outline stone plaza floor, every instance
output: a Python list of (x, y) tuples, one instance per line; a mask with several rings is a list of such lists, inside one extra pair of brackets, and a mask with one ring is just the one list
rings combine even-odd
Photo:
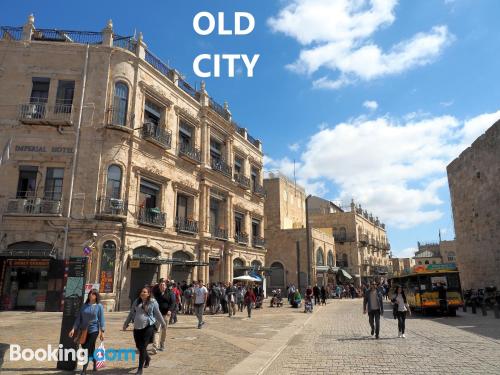
[[(362, 314), (362, 300), (329, 300), (327, 306), (315, 307), (314, 314), (305, 314), (300, 310), (290, 308), (286, 305), (282, 308), (269, 308), (266, 303), (264, 309), (254, 310), (251, 319), (247, 319), (245, 311), (230, 319), (225, 315), (206, 316), (206, 324), (203, 329), (196, 329), (196, 317), (179, 315), (179, 323), (168, 327), (167, 350), (152, 356), (151, 365), (143, 374), (335, 374), (500, 374), (500, 319), (493, 319), (491, 312), (488, 317), (459, 312), (457, 317), (423, 317), (415, 314), (407, 320), (407, 339), (397, 339), (397, 321), (392, 319), (392, 312), (389, 307), (381, 321), (381, 336), (378, 341), (371, 337), (366, 316)], [(23, 348), (46, 348), (47, 344), (58, 345), (61, 313), (19, 312), (0, 312), (0, 374), (70, 374), (75, 373), (56, 370), (54, 362), (9, 362), (8, 344), (17, 343)], [(106, 348), (134, 348), (131, 328), (121, 331), (126, 312), (106, 313), (107, 326), (105, 341)], [(137, 362), (106, 362), (106, 367), (98, 372), (104, 374), (135, 374)]]

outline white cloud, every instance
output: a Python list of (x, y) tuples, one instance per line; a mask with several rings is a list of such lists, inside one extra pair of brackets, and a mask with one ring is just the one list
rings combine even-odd
[(378, 103), (376, 101), (370, 100), (366, 100), (368, 101), (364, 101), (363, 106), (368, 109), (371, 110), (376, 110), (378, 107)]
[(293, 152), (297, 152), (300, 148), (300, 144), (298, 143), (299, 142), (295, 143), (288, 145), (289, 150)]
[(452, 100), (448, 101), (446, 101), (440, 102), (440, 105), (444, 107), (448, 107), (453, 105), (454, 103), (454, 101)]
[(395, 20), (394, 10), (397, 4), (397, 0), (292, 0), (291, 4), (284, 7), (277, 16), (269, 19), (268, 24), (274, 32), (280, 32), (297, 40), (302, 46), (299, 57), (295, 62), (288, 65), (289, 69), (298, 73), (312, 74), (322, 68), (326, 68), (338, 74), (337, 78), (330, 79), (327, 75), (313, 81), (313, 88), (337, 89), (360, 80), (368, 81), (380, 77), (400, 73), (415, 67), (428, 64), (435, 60), (446, 46), (454, 39), (445, 25), (434, 26), (429, 32), (421, 32), (392, 46), (386, 53), (370, 39), (380, 29), (391, 25)]
[[(424, 223), (430, 223), (442, 217), (442, 202), (439, 197), (439, 191), (447, 186), (446, 167), (464, 149), (500, 117), (500, 111), (492, 113), (486, 113), (464, 121), (451, 116), (404, 116), (400, 119), (387, 116), (374, 119), (360, 117), (329, 127), (325, 126), (310, 137), (301, 155), (300, 162), (295, 164), (295, 174), (298, 182), (303, 185), (313, 194), (326, 193), (326, 187), (331, 186), (337, 189), (329, 198), (348, 202), (352, 197), (388, 224), (400, 228), (409, 228)], [(277, 169), (289, 176), (294, 176), (293, 163), (287, 158), (266, 162), (266, 169)]]
[(393, 256), (397, 257), (398, 258), (412, 258), (417, 250), (417, 248), (411, 247), (397, 251), (393, 251)]

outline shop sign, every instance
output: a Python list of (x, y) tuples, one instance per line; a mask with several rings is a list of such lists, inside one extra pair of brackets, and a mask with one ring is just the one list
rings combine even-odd
[(102, 293), (111, 293), (113, 290), (113, 271), (101, 271), (100, 283), (100, 287), (99, 292)]
[(140, 260), (130, 260), (130, 268), (140, 268)]
[(15, 147), (15, 151), (18, 152), (23, 152), (44, 153), (48, 153), (67, 154), (72, 154), (73, 152), (73, 147), (52, 146), (50, 147), (42, 145), (16, 145)]
[(36, 267), (40, 268), (49, 267), (49, 260), (47, 259), (10, 259), (9, 263), (11, 267), (32, 267), (32, 268)]

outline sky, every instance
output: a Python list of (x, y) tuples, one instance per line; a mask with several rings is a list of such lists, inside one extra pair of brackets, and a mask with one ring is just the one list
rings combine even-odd
[[(297, 180), (310, 193), (347, 205), (352, 199), (386, 224), (393, 256), (411, 256), (418, 242), (436, 242), (440, 230), (443, 240), (454, 239), (453, 220), (445, 167), (500, 117), (500, 25), (496, 16), (500, 13), (500, 2), (495, 0), (217, 0), (99, 1), (71, 2), (55, 0), (48, 2), (25, 0), (3, 4), (0, 16), (0, 25), (18, 26), (24, 24), (29, 13), (35, 14), (35, 27), (98, 31), (112, 18), (115, 34), (126, 35), (142, 32), (148, 48), (172, 67), (180, 71), (190, 83), (199, 87), (202, 79), (194, 74), (193, 62), (199, 54), (223, 54), (260, 55), (252, 77), (248, 77), (245, 65), (237, 60), (235, 77), (228, 77), (228, 63), (221, 62), (221, 78), (204, 78), (209, 95), (221, 103), (227, 100), (234, 120), (263, 142), (266, 171), (279, 171)], [(205, 11), (216, 15), (224, 11), (224, 28), (234, 30), (234, 12), (249, 12), (255, 20), (255, 29), (249, 35), (219, 35), (217, 31), (207, 36), (198, 35), (193, 28), (194, 15)], [(210, 60), (202, 63), (202, 70), (214, 71)], [(204, 29), (208, 24), (204, 18), (200, 25)]]

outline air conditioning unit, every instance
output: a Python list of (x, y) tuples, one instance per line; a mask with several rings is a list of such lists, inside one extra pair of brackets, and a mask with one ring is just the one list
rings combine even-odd
[(7, 204), (7, 213), (23, 213), (24, 211), (24, 207), (26, 203), (26, 199), (10, 199)]
[(61, 203), (60, 201), (46, 200), (44, 200), (41, 205), (41, 213), (48, 214), (58, 214), (60, 213)]

